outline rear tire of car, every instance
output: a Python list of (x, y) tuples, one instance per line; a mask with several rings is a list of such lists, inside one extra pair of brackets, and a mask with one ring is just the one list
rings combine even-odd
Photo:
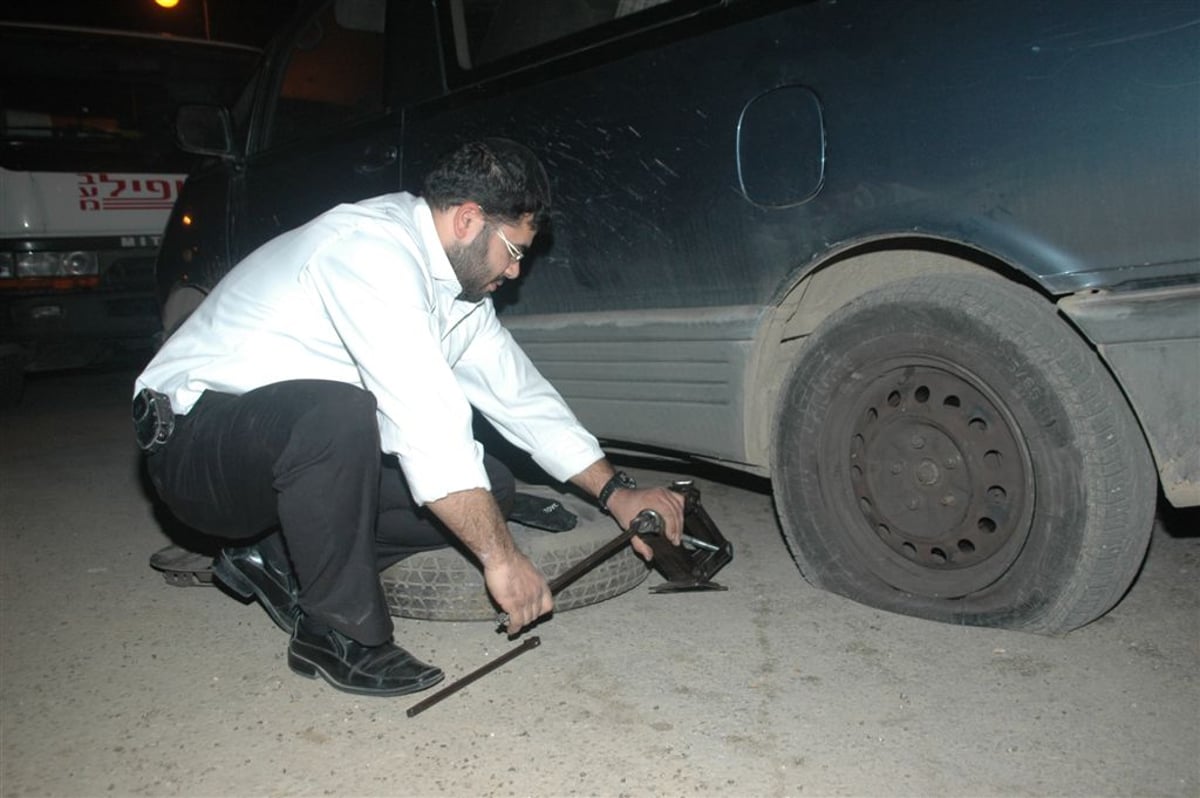
[(860, 296), (827, 318), (810, 337), (786, 381), (776, 421), (773, 461), (777, 507), (789, 545), (804, 576), (815, 584), (877, 608), (948, 622), (1061, 634), (1108, 612), (1130, 586), (1146, 553), (1157, 496), (1155, 474), (1147, 445), (1125, 399), (1095, 353), (1057, 314), (1053, 305), (1030, 290), (991, 276), (941, 274), (892, 284)]
[(177, 283), (171, 288), (163, 305), (162, 314), (163, 342), (168, 339), (196, 309), (207, 295), (206, 291), (195, 285), (183, 283)]
[[(384, 570), (380, 576), (391, 615), (426, 620), (459, 621), (495, 620), (498, 610), (487, 593), (480, 567), (470, 555), (453, 546), (412, 556)], [(521, 489), (558, 499), (579, 518), (576, 528), (566, 532), (550, 533), (511, 523), (509, 527), (517, 545), (550, 581), (621, 533), (617, 525), (591, 504), (573, 497), (522, 487)], [(641, 584), (649, 575), (649, 567), (628, 546), (577, 579), (555, 596), (555, 611), (560, 612), (593, 604), (621, 594)]]

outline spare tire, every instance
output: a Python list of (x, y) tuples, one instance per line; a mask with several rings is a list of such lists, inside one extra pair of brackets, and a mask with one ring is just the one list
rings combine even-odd
[[(391, 615), (415, 619), (454, 621), (494, 620), (498, 611), (487, 592), (480, 567), (469, 553), (453, 546), (414, 555), (384, 570), (380, 577)], [(566, 532), (550, 533), (511, 523), (510, 528), (517, 545), (550, 581), (622, 532), (615, 522), (592, 504), (572, 495), (560, 494), (549, 488), (521, 485), (519, 491), (556, 499), (578, 516), (578, 525)], [(564, 611), (596, 603), (633, 589), (648, 577), (649, 566), (627, 546), (579, 578), (555, 597), (555, 611)]]
[[(429, 620), (463, 621), (495, 619), (498, 610), (487, 593), (481, 570), (471, 555), (455, 545), (412, 556), (384, 570), (380, 576), (390, 614), (401, 617)], [(567, 532), (549, 533), (510, 522), (509, 528), (517, 545), (550, 581), (621, 533), (616, 524), (588, 502), (541, 487), (521, 486), (520, 491), (557, 500), (578, 517), (578, 524)], [(554, 598), (557, 612), (593, 604), (628, 591), (648, 578), (649, 568), (628, 546), (588, 571)], [(172, 543), (151, 555), (150, 565), (163, 574), (167, 583), (175, 586), (212, 585), (212, 551), (206, 548), (202, 554)]]

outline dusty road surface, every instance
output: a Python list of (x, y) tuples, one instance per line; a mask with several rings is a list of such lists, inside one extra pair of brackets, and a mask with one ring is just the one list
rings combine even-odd
[[(1146, 568), (1126, 599), (1108, 617), (1063, 638), (941, 625), (882, 613), (815, 590), (800, 579), (777, 529), (769, 495), (760, 484), (709, 471), (695, 472), (705, 505), (737, 548), (736, 560), (720, 575), (729, 592), (667, 596), (647, 592), (658, 576), (616, 599), (561, 614), (537, 629), (542, 645), (413, 719), (404, 714), (417, 698), (358, 699), (288, 672), (284, 637), (259, 608), (240, 604), (215, 588), (173, 588), (147, 566), (147, 555), (167, 542), (142, 483), (127, 416), (128, 374), (63, 376), (34, 382), (21, 409), (0, 415), (0, 720), (3, 796), (302, 796), (934, 796), (1195, 796), (1200, 794), (1200, 543), (1193, 514), (1174, 514), (1156, 532)], [(487, 624), (398, 620), (399, 642), (456, 678), (512, 647)], [(635, 475), (648, 482), (688, 472), (640, 468)]]

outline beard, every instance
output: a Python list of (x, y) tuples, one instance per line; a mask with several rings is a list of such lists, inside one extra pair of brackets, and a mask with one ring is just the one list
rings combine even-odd
[(499, 278), (493, 274), (493, 268), (487, 263), (487, 254), (491, 231), (491, 226), (486, 226), (470, 244), (458, 245), (447, 251), (447, 257), (460, 284), (461, 290), (457, 299), (473, 303), (478, 302), (488, 296), (487, 286)]

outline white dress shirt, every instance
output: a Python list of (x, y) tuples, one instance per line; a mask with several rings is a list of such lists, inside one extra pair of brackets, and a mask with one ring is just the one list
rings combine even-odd
[(334, 380), (362, 387), (376, 396), (382, 450), (397, 456), (415, 499), (423, 504), (464, 489), (490, 487), (482, 462), (482, 448), (473, 438), (471, 405), (478, 409), (510, 441), (528, 452), (554, 478), (565, 481), (604, 456), (595, 438), (582, 427), (556, 390), (542, 377), (497, 318), (490, 298), (474, 303), (458, 300), (460, 285), (440, 243), (431, 212), (425, 201), (404, 192), (339, 206), (258, 248), (228, 273), (166, 343), (136, 381), (135, 392), (147, 387), (168, 395), (176, 414), (187, 414), (206, 389), (238, 395), (265, 385), (292, 379)]

